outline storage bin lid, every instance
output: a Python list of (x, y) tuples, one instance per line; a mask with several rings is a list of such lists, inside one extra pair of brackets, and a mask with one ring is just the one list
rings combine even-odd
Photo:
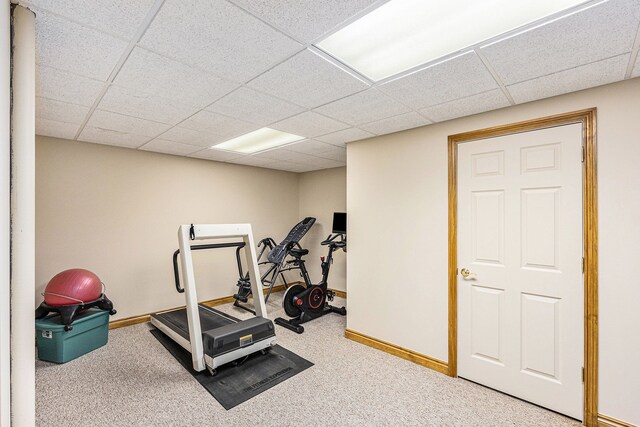
[[(35, 324), (36, 328), (41, 329), (45, 329), (54, 331), (63, 330), (65, 325), (62, 323), (61, 316), (57, 313), (51, 314), (42, 319), (36, 319)], [(108, 317), (109, 313), (105, 311), (94, 308), (90, 308), (76, 317), (71, 326), (75, 326), (91, 320), (101, 316)]]

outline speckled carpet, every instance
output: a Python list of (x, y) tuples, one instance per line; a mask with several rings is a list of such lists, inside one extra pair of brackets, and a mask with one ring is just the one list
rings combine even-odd
[[(279, 344), (314, 363), (314, 366), (228, 411), (223, 408), (173, 357), (149, 332), (150, 324), (142, 324), (110, 331), (109, 343), (104, 347), (63, 365), (36, 361), (36, 413), (38, 426), (215, 426), (453, 426), (580, 426), (579, 422), (462, 379), (455, 379), (344, 338), (345, 317), (331, 314), (305, 324), (305, 334), (299, 335), (277, 326)], [(268, 307), (271, 319), (281, 315), (281, 293), (272, 295)], [(216, 307), (241, 318), (248, 316), (242, 311), (229, 305)], [(337, 298), (334, 305), (344, 306), (344, 301)]]

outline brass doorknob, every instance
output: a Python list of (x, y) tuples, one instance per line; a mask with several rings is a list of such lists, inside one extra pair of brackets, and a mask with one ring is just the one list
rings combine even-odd
[(471, 272), (469, 269), (465, 268), (461, 269), (461, 274), (464, 280), (475, 280), (476, 278), (476, 274)]

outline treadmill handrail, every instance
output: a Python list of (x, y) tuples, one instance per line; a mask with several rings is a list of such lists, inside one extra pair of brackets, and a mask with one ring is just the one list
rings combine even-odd
[(178, 230), (178, 238), (180, 250), (179, 254), (182, 280), (185, 290), (186, 308), (193, 369), (199, 372), (206, 368), (201, 324), (199, 315), (197, 291), (191, 248), (191, 240), (199, 240), (221, 238), (241, 238), (245, 244), (244, 248), (254, 300), (256, 315), (268, 319), (260, 280), (260, 276), (251, 224), (182, 224)]
[[(200, 245), (191, 245), (191, 250), (200, 250), (233, 247), (237, 248), (236, 252), (236, 256), (239, 272), (242, 276), (242, 268), (239, 250), (245, 247), (245, 242), (231, 242), (229, 243), (206, 244)], [(181, 249), (177, 249), (173, 254), (173, 260), (174, 280), (176, 289), (178, 293), (185, 293), (184, 288), (181, 287), (180, 282), (179, 272), (177, 259)]]

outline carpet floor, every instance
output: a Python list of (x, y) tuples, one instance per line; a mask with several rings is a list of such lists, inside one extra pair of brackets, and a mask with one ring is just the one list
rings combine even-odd
[[(104, 347), (63, 365), (36, 361), (36, 416), (38, 426), (214, 426), (389, 426), (561, 426), (576, 427), (581, 424), (574, 420), (462, 379), (455, 379), (344, 338), (345, 318), (334, 313), (305, 324), (305, 333), (299, 335), (278, 326), (276, 330), (279, 344), (314, 363), (314, 366), (232, 409), (227, 411), (189, 374), (149, 332), (150, 324), (141, 324), (110, 331), (109, 343)], [(268, 306), (270, 317), (274, 318), (283, 314), (280, 294), (273, 294)], [(242, 318), (249, 316), (244, 312), (227, 304), (216, 308)], [(336, 298), (335, 305), (344, 306), (344, 300)]]

